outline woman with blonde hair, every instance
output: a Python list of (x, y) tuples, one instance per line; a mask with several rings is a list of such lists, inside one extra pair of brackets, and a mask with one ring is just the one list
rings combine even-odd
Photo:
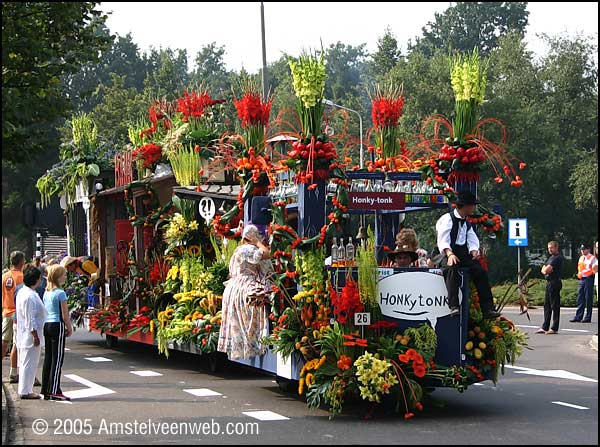
[(65, 338), (71, 336), (73, 330), (69, 315), (66, 292), (61, 287), (66, 282), (67, 268), (57, 264), (47, 267), (47, 284), (43, 299), (47, 314), (44, 330), (45, 344), (45, 356), (42, 375), (42, 387), (41, 391), (45, 400), (71, 400), (61, 392), (60, 380), (65, 348)]

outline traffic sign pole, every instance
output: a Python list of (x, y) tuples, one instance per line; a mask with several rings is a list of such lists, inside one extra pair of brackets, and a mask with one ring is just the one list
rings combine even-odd
[(521, 282), (521, 246), (528, 246), (528, 238), (527, 219), (520, 218), (518, 219), (509, 219), (508, 244), (510, 246), (517, 246), (518, 262), (518, 269), (517, 276), (519, 285)]
[(518, 284), (522, 283), (521, 282), (521, 248), (519, 244), (518, 249), (518, 273), (517, 277), (518, 279)]

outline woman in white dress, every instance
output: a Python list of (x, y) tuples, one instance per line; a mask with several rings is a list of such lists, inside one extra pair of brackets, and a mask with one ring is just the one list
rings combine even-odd
[(229, 268), (230, 279), (225, 283), (222, 306), (222, 319), (217, 350), (228, 354), (230, 359), (245, 359), (263, 355), (267, 349), (261, 344), (260, 340), (268, 335), (269, 329), (269, 297), (271, 290), (270, 276), (273, 270), (270, 261), (270, 248), (262, 242), (262, 236), (255, 225), (249, 225), (244, 228), (242, 235), (242, 243), (235, 251), (230, 261)]
[(44, 303), (35, 290), (40, 285), (41, 271), (34, 267), (28, 267), (23, 274), (23, 281), (24, 285), (17, 294), (16, 299), (17, 330), (16, 343), (18, 351), (19, 370), (18, 393), (21, 399), (41, 399), (40, 395), (33, 392), (33, 388), (44, 339), (43, 331), (46, 314)]

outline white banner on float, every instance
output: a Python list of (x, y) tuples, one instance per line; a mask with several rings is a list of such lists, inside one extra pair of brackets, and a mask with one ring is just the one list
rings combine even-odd
[[(430, 321), (431, 325), (435, 330), (437, 319), (450, 315), (450, 310), (448, 302), (448, 296), (444, 278), (439, 270), (427, 271), (406, 271), (383, 277), (378, 284), (378, 299), (382, 314), (395, 319), (421, 321), (425, 320)], [(459, 301), (462, 302), (462, 293), (459, 293)]]

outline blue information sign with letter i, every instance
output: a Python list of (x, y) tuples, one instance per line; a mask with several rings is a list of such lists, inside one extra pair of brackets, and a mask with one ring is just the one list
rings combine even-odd
[(527, 218), (520, 218), (518, 219), (509, 219), (508, 224), (508, 245), (521, 247), (522, 246), (528, 246), (528, 239)]

